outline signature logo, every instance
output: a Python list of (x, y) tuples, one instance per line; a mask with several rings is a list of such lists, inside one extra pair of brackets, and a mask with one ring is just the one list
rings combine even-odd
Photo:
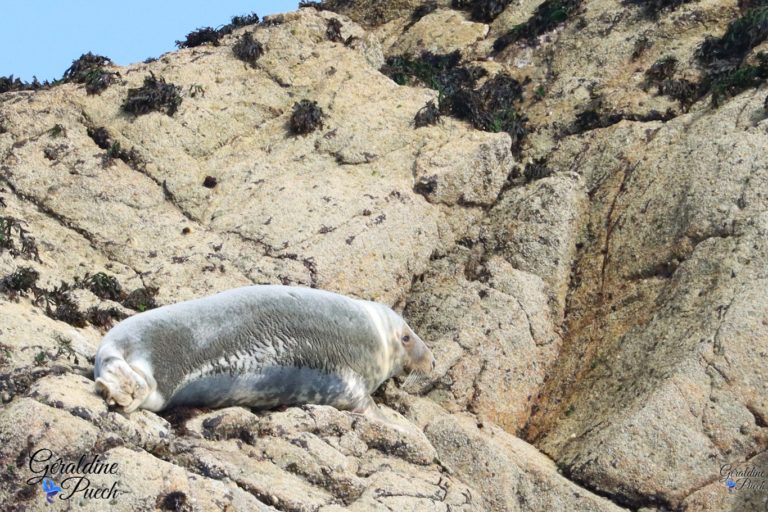
[(725, 485), (727, 486), (729, 493), (733, 491), (737, 485), (735, 481), (731, 478), (727, 478), (725, 481)]
[(54, 498), (58, 493), (62, 492), (62, 488), (55, 483), (51, 478), (44, 478), (42, 481), (42, 488), (46, 495), (46, 499), (48, 504), (52, 504)]
[(41, 485), (48, 504), (54, 504), (54, 499), (66, 501), (74, 497), (89, 499), (99, 499), (110, 500), (116, 498), (122, 492), (118, 487), (117, 475), (118, 471), (118, 463), (104, 461), (99, 454), (90, 455), (84, 454), (76, 461), (54, 456), (53, 451), (43, 447), (30, 455), (29, 468), (32, 476), (25, 482), (29, 485)]

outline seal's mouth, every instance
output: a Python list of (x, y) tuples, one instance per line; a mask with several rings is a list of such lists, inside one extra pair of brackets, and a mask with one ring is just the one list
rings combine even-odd
[(422, 358), (421, 357), (417, 363), (405, 366), (404, 371), (407, 375), (403, 383), (404, 387), (416, 384), (420, 385), (429, 379), (434, 370), (436, 365), (436, 360), (428, 349)]
[(429, 380), (429, 374), (420, 371), (412, 370), (408, 374), (402, 384), (402, 387), (408, 387), (414, 385), (420, 386)]

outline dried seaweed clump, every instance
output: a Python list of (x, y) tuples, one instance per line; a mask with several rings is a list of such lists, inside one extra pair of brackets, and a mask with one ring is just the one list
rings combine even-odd
[(475, 21), (486, 23), (492, 22), (498, 15), (502, 13), (511, 2), (511, 0), (452, 0), (452, 7), (456, 9), (466, 10), (470, 12), (471, 18)]
[(658, 84), (658, 94), (667, 96), (679, 102), (684, 112), (688, 111), (691, 105), (707, 93), (707, 89), (700, 84), (684, 78), (678, 79), (667, 79)]
[(142, 287), (126, 293), (116, 278), (101, 272), (92, 275), (87, 274), (81, 279), (76, 277), (73, 284), (62, 281), (60, 285), (49, 290), (38, 287), (39, 273), (30, 267), (23, 267), (0, 280), (0, 290), (12, 296), (21, 292), (31, 291), (34, 296), (34, 304), (44, 309), (48, 317), (66, 322), (77, 327), (83, 327), (89, 322), (95, 325), (104, 327), (109, 326), (116, 320), (121, 320), (127, 316), (123, 311), (113, 306), (105, 308), (92, 307), (85, 313), (81, 312), (71, 293), (76, 289), (87, 289), (103, 300), (110, 300), (121, 303), (124, 307), (141, 312), (158, 306), (155, 299), (159, 289), (152, 287)]
[(0, 76), (0, 94), (8, 92), (27, 91), (36, 91), (42, 89), (49, 88), (52, 84), (47, 81), (39, 82), (35, 76), (31, 82), (26, 82), (14, 77), (13, 74), (9, 76)]
[(138, 116), (154, 111), (164, 112), (171, 117), (174, 114), (182, 101), (180, 94), (181, 88), (171, 83), (167, 83), (162, 77), (158, 78), (152, 73), (146, 76), (142, 87), (129, 89), (127, 98), (122, 105), (122, 109), (126, 112)]
[(21, 221), (13, 217), (7, 216), (0, 216), (0, 252), (7, 249), (11, 255), (15, 257), (19, 256), (40, 262), (39, 252), (34, 238), (22, 225)]
[(84, 82), (87, 75), (92, 71), (107, 65), (112, 65), (112, 61), (109, 58), (89, 52), (81, 55), (78, 59), (74, 60), (71, 66), (63, 73), (63, 81), (82, 83)]
[(175, 491), (164, 495), (158, 496), (156, 500), (156, 506), (159, 510), (178, 512), (187, 512), (192, 510), (191, 506), (188, 502), (188, 498), (183, 492)]
[(534, 44), (537, 37), (552, 30), (565, 21), (580, 8), (582, 0), (546, 0), (538, 6), (531, 17), (524, 23), (515, 26), (506, 34), (498, 38), (494, 43), (493, 47), (496, 52), (500, 51), (516, 41), (525, 40), (530, 44)]
[(706, 92), (700, 85), (685, 78), (673, 78), (679, 61), (674, 56), (666, 56), (656, 61), (645, 73), (645, 80), (642, 88), (646, 91), (653, 86), (657, 87), (657, 94), (667, 96), (678, 101), (683, 111), (687, 111), (693, 103), (699, 99)]
[(469, 105), (469, 119), (476, 128), (486, 131), (495, 132), (506, 132), (511, 136), (513, 147), (518, 147), (525, 135), (527, 118), (518, 112), (513, 105), (522, 101), (523, 95), (522, 86), (517, 80), (502, 72), (489, 79), (472, 95)]
[(744, 64), (734, 69), (725, 72), (714, 74), (705, 80), (704, 86), (709, 88), (712, 93), (712, 104), (716, 107), (722, 104), (725, 99), (736, 95), (750, 88), (755, 88), (761, 85), (768, 77), (768, 53), (764, 52), (760, 52), (755, 56), (756, 64)]
[(440, 112), (434, 101), (430, 100), (427, 104), (418, 111), (414, 119), (414, 124), (416, 128), (418, 128), (437, 124), (440, 120)]
[(85, 314), (87, 321), (93, 325), (99, 327), (104, 327), (108, 328), (112, 326), (115, 321), (120, 321), (128, 316), (120, 310), (114, 307), (102, 308), (93, 305)]
[(75, 281), (81, 287), (89, 289), (93, 294), (100, 298), (105, 300), (120, 301), (125, 295), (119, 282), (116, 277), (110, 276), (103, 272), (98, 272), (92, 275), (86, 274), (81, 281), (76, 278)]
[(144, 288), (139, 288), (129, 293), (122, 302), (123, 306), (141, 312), (159, 307), (154, 297), (158, 294), (158, 288), (154, 287), (142, 287)]
[(750, 50), (768, 38), (768, 5), (747, 10), (742, 16), (730, 23), (724, 35), (720, 37), (707, 36), (702, 44), (697, 50), (696, 56), (701, 63), (710, 68), (732, 68), (741, 63)]
[(106, 70), (104, 66), (112, 65), (114, 63), (109, 58), (88, 52), (72, 62), (72, 64), (64, 73), (62, 80), (66, 82), (85, 84), (87, 94), (99, 94), (110, 85), (116, 82), (119, 73)]
[(722, 37), (707, 36), (696, 52), (696, 58), (708, 73), (701, 84), (702, 89), (712, 92), (712, 102), (715, 107), (721, 104), (724, 98), (733, 96), (749, 88), (757, 87), (768, 78), (768, 54), (759, 51), (752, 63), (745, 61), (750, 51), (768, 38), (768, 3), (763, 0), (752, 0), (743, 4), (745, 11), (741, 17), (731, 22)]
[(329, 41), (336, 42), (344, 42), (344, 39), (341, 33), (342, 25), (340, 21), (336, 18), (332, 18), (327, 21), (326, 36)]
[(35, 296), (35, 304), (45, 309), (47, 315), (54, 319), (66, 322), (76, 327), (86, 327), (87, 321), (85, 315), (78, 309), (77, 305), (71, 296), (72, 287), (68, 283), (62, 282), (60, 286), (56, 287), (49, 291), (37, 288), (33, 289)]
[(102, 165), (107, 168), (117, 159), (121, 160), (133, 169), (141, 170), (145, 164), (144, 160), (134, 147), (129, 150), (124, 150), (121, 146), (119, 142), (113, 140), (107, 129), (103, 127), (94, 128), (90, 126), (87, 130), (88, 135), (98, 147), (107, 151), (102, 157)]
[(528, 120), (513, 106), (522, 100), (522, 86), (518, 81), (505, 73), (500, 73), (486, 81), (480, 88), (476, 88), (478, 80), (487, 74), (480, 67), (460, 66), (460, 55), (458, 51), (447, 54), (435, 54), (425, 51), (417, 58), (406, 56), (390, 57), (381, 71), (389, 76), (399, 84), (421, 84), (438, 91), (438, 109), (441, 114), (452, 116), (469, 121), (474, 127), (485, 131), (498, 132), (506, 132), (511, 136), (514, 150), (518, 148), (526, 133), (525, 125)]
[(458, 50), (447, 54), (434, 54), (425, 50), (419, 57), (405, 56), (398, 56), (390, 57), (381, 71), (400, 85), (422, 85), (438, 91), (438, 107), (442, 115), (452, 115), (459, 118), (466, 119), (469, 114), (469, 103), (475, 86), (478, 80), (486, 75), (486, 71), (481, 68), (473, 66), (460, 66), (461, 55)]
[(628, 113), (606, 109), (601, 95), (593, 98), (587, 106), (580, 112), (576, 116), (574, 122), (563, 130), (561, 136), (573, 135), (596, 129), (605, 128), (618, 123), (624, 120), (636, 122), (641, 122), (660, 121), (665, 122), (677, 116), (672, 109), (662, 112), (654, 110), (642, 114)]
[(200, 46), (204, 44), (209, 43), (215, 46), (219, 46), (219, 42), (221, 34), (218, 31), (211, 27), (202, 27), (204, 28), (199, 28), (187, 34), (184, 40), (177, 40), (175, 43), (178, 48), (191, 48)]
[(290, 130), (293, 134), (300, 135), (311, 133), (317, 129), (323, 127), (323, 120), (324, 114), (322, 110), (318, 105), (316, 101), (312, 101), (304, 99), (294, 104), (292, 114), (289, 123)]
[(89, 290), (98, 297), (104, 300), (111, 300), (120, 303), (127, 308), (142, 311), (152, 309), (158, 306), (155, 300), (158, 290), (156, 287), (144, 287), (138, 288), (128, 293), (123, 288), (116, 277), (101, 272), (93, 274), (87, 274), (81, 279), (75, 277), (75, 286), (79, 288), (84, 288)]
[(301, 10), (301, 8), (307, 8), (309, 7), (314, 8), (318, 10), (324, 10), (324, 6), (322, 1), (309, 1), (303, 0), (299, 2), (298, 6)]
[(542, 179), (551, 175), (553, 171), (547, 164), (547, 158), (538, 158), (526, 164), (523, 175), (527, 183), (537, 180)]
[(691, 2), (693, 0), (630, 0), (630, 2), (642, 6), (644, 13), (650, 17), (656, 17), (663, 11), (670, 11), (676, 9), (683, 4)]
[(231, 34), (236, 29), (259, 23), (259, 17), (256, 12), (251, 12), (250, 14), (234, 16), (231, 19), (230, 23), (223, 26), (218, 29), (218, 32), (220, 36)]
[(674, 56), (665, 56), (654, 63), (645, 73), (645, 84), (646, 90), (649, 86), (656, 85), (660, 85), (665, 80), (672, 78), (677, 67), (678, 61)]
[(209, 26), (200, 28), (188, 33), (183, 41), (176, 40), (176, 46), (180, 48), (191, 48), (200, 46), (208, 43), (214, 46), (219, 46), (221, 37), (231, 34), (235, 29), (259, 23), (259, 17), (255, 12), (245, 15), (233, 16), (230, 22), (216, 29)]
[(12, 273), (4, 277), (0, 281), (0, 290), (8, 292), (24, 292), (34, 289), (39, 278), (39, 272), (30, 267), (21, 267)]
[(424, 17), (438, 9), (436, 0), (427, 0), (419, 5), (413, 12), (411, 15), (410, 20), (408, 25), (409, 27), (416, 23)]
[(265, 52), (263, 45), (259, 41), (254, 39), (252, 32), (246, 32), (241, 35), (233, 46), (233, 54), (239, 59), (255, 67), (257, 61)]

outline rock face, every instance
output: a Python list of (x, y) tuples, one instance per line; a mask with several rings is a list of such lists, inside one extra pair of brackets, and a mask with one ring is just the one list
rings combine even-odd
[[(762, 510), (768, 499), (768, 170), (765, 85), (713, 81), (696, 50), (708, 34), (719, 38), (740, 11), (723, 1), (624, 5), (604, 0), (563, 2), (562, 15), (547, 17), (549, 3), (354, 1), (303, 9), (225, 34), (219, 46), (198, 46), (120, 69), (118, 79), (97, 95), (74, 83), (0, 95), (0, 497), (3, 510), (46, 510), (42, 481), (46, 456), (66, 463), (93, 456), (116, 471), (89, 475), (90, 495), (70, 481), (58, 495), (87, 510), (178, 510), (381, 511), (718, 510)], [(239, 408), (120, 414), (93, 392), (93, 357), (104, 331), (122, 317), (153, 307), (258, 282), (318, 287), (389, 304), (402, 313), (435, 353), (438, 368), (429, 379), (400, 388), (392, 381), (375, 398), (400, 429), (316, 405), (262, 413)], [(180, 87), (175, 113), (126, 114), (120, 104), (151, 75)], [(501, 110), (483, 112), (489, 97), (450, 89), (437, 73), (479, 76), (478, 87), (499, 73), (516, 79)], [(297, 135), (290, 120), (300, 101), (315, 102), (321, 113), (312, 127)], [(438, 54), (454, 52), (465, 68), (428, 68), (419, 59), (423, 50)], [(400, 86), (382, 71), (410, 58), (421, 78)], [(258, 60), (244, 64), (232, 52), (246, 32), (264, 49)], [(432, 100), (442, 108), (434, 123), (417, 128), (413, 118)], [(644, 72), (670, 55), (676, 61), (657, 84)], [(739, 65), (760, 62), (759, 30)]]

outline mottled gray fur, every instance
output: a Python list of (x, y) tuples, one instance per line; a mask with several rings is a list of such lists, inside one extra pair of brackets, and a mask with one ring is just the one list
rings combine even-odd
[[(107, 398), (120, 392), (111, 388), (125, 386), (109, 383), (110, 369), (123, 360), (139, 375), (146, 377), (145, 396), (157, 392), (163, 402), (152, 405), (144, 397), (135, 405), (156, 410), (178, 405), (242, 405), (262, 407), (308, 403), (329, 404), (344, 409), (363, 411), (373, 406), (369, 394), (388, 378), (402, 372), (415, 356), (434, 366), (431, 353), (400, 316), (384, 305), (314, 289), (280, 286), (253, 286), (226, 291), (212, 296), (162, 307), (128, 318), (107, 333), (97, 354), (95, 374)], [(420, 346), (400, 347), (400, 338), (407, 338), (409, 333)], [(381, 321), (378, 325), (371, 317), (372, 312)], [(150, 375), (141, 372), (141, 368), (149, 368)]]

